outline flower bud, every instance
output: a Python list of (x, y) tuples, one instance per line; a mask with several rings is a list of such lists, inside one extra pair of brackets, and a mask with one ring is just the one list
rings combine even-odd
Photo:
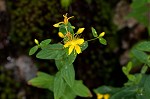
[(64, 38), (65, 37), (63, 33), (61, 32), (58, 33), (59, 37)]
[(103, 33), (100, 33), (99, 37), (103, 37), (105, 34), (105, 32), (101, 32)]
[(59, 24), (57, 23), (52, 26), (56, 27), (59, 27)]
[(85, 28), (79, 28), (77, 32), (77, 34), (79, 34), (83, 32)]
[(34, 41), (38, 46), (39, 42), (37, 39), (34, 39)]

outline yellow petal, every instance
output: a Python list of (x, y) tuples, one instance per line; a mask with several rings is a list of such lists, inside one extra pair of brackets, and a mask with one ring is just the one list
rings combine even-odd
[(75, 16), (72, 16), (68, 18), (68, 20), (74, 17)]
[(64, 24), (67, 24), (68, 22), (67, 12), (64, 16), (63, 14), (64, 20)]
[(99, 94), (98, 92), (97, 97), (97, 99), (103, 99), (103, 94)]
[(67, 55), (70, 55), (74, 48), (74, 46), (72, 44), (69, 48), (69, 54)]
[(75, 44), (75, 49), (78, 54), (81, 53), (81, 49), (80, 46), (76, 45)]
[(70, 42), (67, 42), (64, 46), (65, 48), (69, 46), (70, 44), (71, 46)]
[(74, 17), (74, 16), (69, 17), (68, 19), (67, 14), (67, 12), (64, 16), (63, 14), (64, 20), (64, 24), (68, 24), (68, 20)]
[(102, 32), (99, 36), (99, 37), (103, 37), (105, 34), (105, 32)]
[(66, 18), (64, 18), (64, 23), (65, 25), (68, 24), (68, 19)]
[(84, 43), (84, 39), (77, 39), (75, 42), (75, 43), (80, 45)]
[(60, 22), (53, 25), (55, 27), (59, 27), (61, 23), (62, 23), (64, 22)]
[(58, 33), (59, 37), (64, 38), (65, 37), (62, 32), (60, 32)]
[(63, 14), (63, 17), (67, 17), (67, 13), (68, 14), (67, 12), (64, 16)]
[(104, 99), (109, 99), (110, 95), (109, 94), (105, 94), (104, 97)]
[(77, 32), (77, 34), (79, 34), (83, 32), (85, 28), (79, 28)]
[(52, 26), (56, 27), (59, 27), (59, 24), (55, 24)]

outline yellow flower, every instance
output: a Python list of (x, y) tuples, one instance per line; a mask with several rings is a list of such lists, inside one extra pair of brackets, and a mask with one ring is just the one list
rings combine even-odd
[(69, 51), (68, 55), (70, 55), (74, 49), (78, 54), (81, 53), (81, 49), (79, 45), (83, 44), (84, 43), (84, 39), (73, 39), (73, 40), (66, 42), (64, 46), (65, 48), (68, 47), (69, 47)]
[[(68, 20), (74, 17), (74, 16), (69, 17), (68, 19), (67, 14), (67, 12), (64, 16), (63, 14), (64, 20), (65, 21), (57, 23), (52, 26), (56, 27), (60, 27), (60, 24), (64, 23), (65, 25), (68, 24)], [(73, 26), (73, 28), (74, 28), (74, 27)]]
[(79, 34), (83, 32), (85, 28), (79, 28), (76, 34)]
[(104, 94), (104, 99), (109, 99), (110, 95), (108, 94)]
[(64, 22), (63, 22), (65, 25), (68, 24), (68, 20), (74, 17), (74, 16), (69, 17), (68, 19), (67, 14), (67, 12), (64, 16), (63, 14), (64, 20)]
[(62, 32), (60, 32), (58, 33), (59, 37), (64, 38), (65, 37)]
[(98, 93), (97, 95), (97, 99), (109, 99), (110, 95), (108, 94), (102, 94)]
[(101, 32), (103, 33), (100, 33), (99, 37), (103, 37), (105, 34), (105, 32)]
[(102, 99), (103, 98), (103, 94), (99, 94), (98, 92), (97, 97), (97, 99)]

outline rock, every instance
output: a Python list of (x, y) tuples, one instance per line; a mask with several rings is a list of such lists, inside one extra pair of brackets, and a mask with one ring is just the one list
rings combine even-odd
[(13, 69), (14, 70), (15, 78), (18, 79), (27, 81), (35, 77), (37, 72), (37, 69), (31, 58), (25, 55), (21, 55), (23, 56), (19, 56), (17, 59), (13, 58), (9, 58), (11, 57), (7, 58), (11, 61), (10, 62), (5, 64), (5, 68), (8, 69)]

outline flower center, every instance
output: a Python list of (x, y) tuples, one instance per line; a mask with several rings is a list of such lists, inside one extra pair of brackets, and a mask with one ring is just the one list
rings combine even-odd
[(76, 44), (75, 40), (72, 40), (71, 43), (71, 45), (75, 46)]

